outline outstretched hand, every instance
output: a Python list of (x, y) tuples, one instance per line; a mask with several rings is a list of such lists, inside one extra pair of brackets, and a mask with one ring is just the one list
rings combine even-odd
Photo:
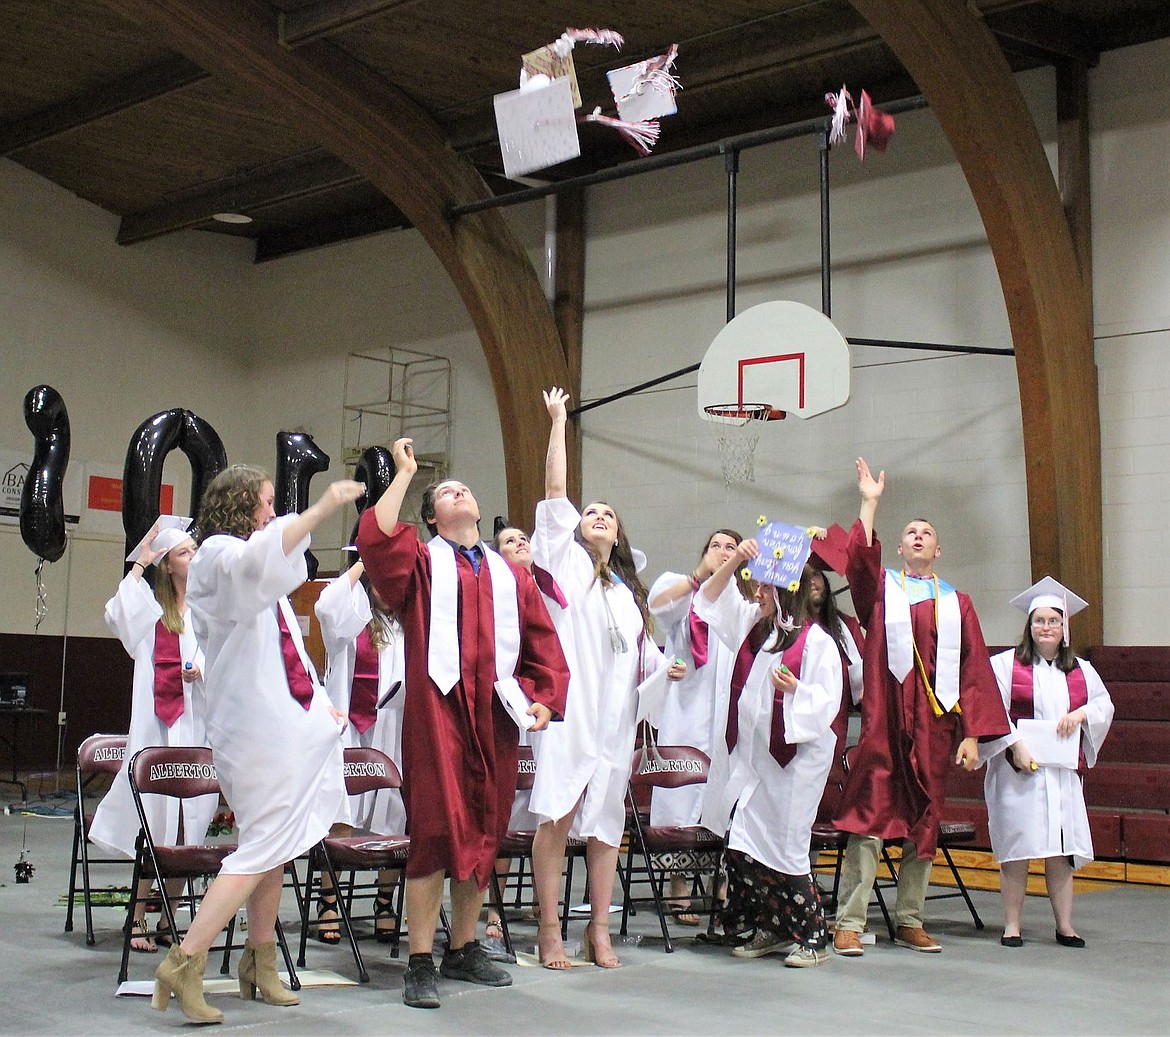
[(862, 498), (866, 500), (877, 500), (883, 494), (886, 475), (883, 469), (875, 480), (868, 466), (864, 459), (860, 457), (855, 460), (858, 479), (858, 487)]
[(395, 467), (396, 474), (400, 472), (408, 472), (412, 477), (417, 471), (417, 462), (413, 452), (413, 438), (401, 438), (392, 443), (391, 454)]
[(567, 407), (570, 397), (566, 391), (554, 386), (547, 390), (542, 392), (544, 402), (550, 417), (554, 422), (560, 420), (567, 420)]
[(338, 480), (329, 484), (320, 500), (323, 505), (330, 510), (337, 510), (345, 505), (358, 499), (366, 493), (366, 486), (363, 482), (352, 480)]

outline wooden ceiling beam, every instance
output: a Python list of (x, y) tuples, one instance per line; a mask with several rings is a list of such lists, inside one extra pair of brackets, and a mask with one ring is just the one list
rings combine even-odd
[(173, 203), (126, 215), (120, 221), (116, 242), (122, 245), (129, 245), (204, 223), (216, 212), (231, 211), (255, 215), (270, 207), (301, 197), (362, 183), (365, 179), (332, 154), (322, 151), (316, 160), (273, 174), (241, 180)]
[(90, 123), (106, 118), (208, 78), (206, 70), (184, 57), (176, 55), (60, 103), (0, 126), (0, 155), (7, 156), (34, 145), (50, 140)]
[(1054, 64), (1059, 61), (1073, 60), (1093, 68), (1099, 61), (1099, 51), (1091, 29), (1081, 21), (1060, 14), (1043, 4), (1001, 12), (987, 16), (985, 22), (1002, 46), (1038, 57), (1048, 64)]
[[(954, 151), (979, 209), (999, 274), (1015, 350), (1020, 395), (1033, 579), (1051, 574), (1092, 603), (1072, 621), (1081, 645), (1101, 644), (1103, 633), (1102, 502), (1099, 407), (1089, 293), (1059, 192), (1039, 134), (1011, 70), (993, 36), (962, 0), (849, 0), (880, 33), (917, 82)], [(939, 493), (978, 492), (973, 486), (939, 486)]]
[(233, 81), (363, 175), (410, 219), (448, 272), (479, 335), (493, 382), (502, 432), (508, 446), (504, 458), (510, 515), (530, 514), (543, 494), (544, 444), (547, 439), (547, 414), (540, 402), (540, 389), (569, 382), (566, 361), (548, 302), (525, 249), (501, 213), (487, 210), (452, 222), (445, 215), (449, 207), (491, 197), (487, 187), (471, 165), (452, 152), (435, 120), (407, 95), (325, 39), (291, 50), (279, 44), (271, 6), (258, 0), (105, 0), (106, 4), (127, 17), (163, 32), (177, 49), (212, 73)]
[(320, 2), (280, 13), (278, 27), (279, 40), (283, 45), (291, 47), (353, 27), (369, 19), (378, 17), (390, 12), (417, 5), (421, 0), (320, 0)]
[(300, 252), (343, 242), (386, 231), (408, 229), (411, 225), (398, 208), (388, 201), (383, 205), (373, 208), (311, 221), (286, 229), (262, 233), (256, 243), (255, 262), (260, 263)]

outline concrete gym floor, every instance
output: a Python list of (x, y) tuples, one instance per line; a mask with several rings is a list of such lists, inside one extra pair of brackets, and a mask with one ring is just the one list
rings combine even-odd
[[(1081, 952), (1057, 946), (1047, 900), (1028, 898), (1024, 948), (1002, 949), (998, 893), (972, 893), (988, 927), (977, 932), (961, 900), (928, 904), (928, 929), (945, 945), (942, 954), (921, 954), (889, 944), (875, 907), (870, 921), (879, 937), (860, 960), (834, 956), (822, 968), (784, 969), (779, 955), (748, 962), (732, 959), (727, 949), (694, 943), (695, 930), (677, 926), (675, 953), (664, 954), (655, 919), (645, 911), (632, 920), (632, 931), (644, 935), (639, 946), (616, 945), (625, 967), (609, 972), (589, 966), (558, 974), (533, 966), (513, 966), (514, 986), (495, 990), (440, 979), (443, 1007), (436, 1011), (410, 1010), (401, 1004), (403, 961), (390, 959), (388, 948), (369, 940), (361, 943), (372, 979), (368, 985), (305, 986), (298, 1007), (278, 1008), (239, 1000), (233, 980), (229, 992), (208, 996), (227, 1016), (219, 1031), (246, 1030), (259, 1035), (516, 1034), (857, 1034), (1164, 1034), (1170, 1007), (1166, 960), (1170, 889), (1128, 886), (1077, 895), (1074, 920), (1089, 946)], [(73, 933), (63, 933), (72, 819), (0, 815), (0, 1032), (7, 1034), (114, 1035), (176, 1032), (185, 1022), (174, 1001), (165, 1015), (151, 1010), (147, 997), (115, 997), (124, 909), (98, 908), (95, 912), (96, 947), (87, 947), (80, 908)], [(352, 957), (345, 942), (333, 949), (310, 939), (307, 969), (355, 979)], [(149, 980), (159, 956), (133, 954), (130, 979)], [(37, 870), (27, 885), (13, 882), (22, 845)], [(128, 884), (129, 864), (124, 878), (107, 868), (95, 871), (96, 886)], [(291, 892), (282, 915), (291, 942), (298, 930)], [(520, 923), (513, 932), (532, 941), (535, 927)], [(583, 922), (574, 921), (569, 936), (579, 940)], [(209, 963), (207, 980), (221, 978)]]

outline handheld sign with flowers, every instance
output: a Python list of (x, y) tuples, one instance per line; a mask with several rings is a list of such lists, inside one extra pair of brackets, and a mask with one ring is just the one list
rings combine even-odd
[(768, 521), (766, 516), (760, 516), (758, 522), (760, 528), (756, 538), (760, 548), (758, 556), (748, 561), (746, 568), (750, 578), (759, 582), (791, 590), (798, 588), (804, 566), (810, 554), (811, 548), (812, 532), (809, 527), (802, 527), (775, 521)]

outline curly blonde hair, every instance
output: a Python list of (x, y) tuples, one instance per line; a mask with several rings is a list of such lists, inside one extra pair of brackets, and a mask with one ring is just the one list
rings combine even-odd
[(207, 486), (199, 509), (198, 526), (199, 544), (214, 534), (226, 534), (246, 540), (255, 530), (255, 513), (261, 502), (260, 496), (264, 483), (273, 481), (263, 469), (245, 464), (236, 464), (224, 469)]

